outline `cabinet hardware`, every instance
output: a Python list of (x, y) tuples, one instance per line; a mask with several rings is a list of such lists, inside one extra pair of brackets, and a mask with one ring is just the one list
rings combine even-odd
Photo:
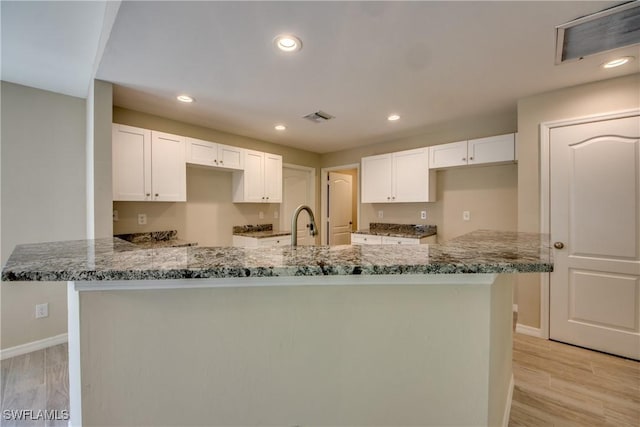
[(554, 244), (554, 248), (559, 249), (563, 249), (564, 247), (564, 243), (562, 242), (555, 242)]
[(462, 161), (466, 161), (466, 158), (464, 157), (463, 156)]
[(469, 160), (473, 160), (473, 157), (469, 157)]

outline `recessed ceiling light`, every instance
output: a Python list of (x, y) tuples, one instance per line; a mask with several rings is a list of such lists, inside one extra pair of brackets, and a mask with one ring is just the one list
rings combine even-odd
[(396, 114), (391, 114), (393, 115), (389, 115), (387, 118), (388, 121), (396, 121), (400, 119), (400, 116)]
[(613, 68), (624, 65), (634, 59), (634, 57), (628, 56), (626, 56), (609, 61), (604, 64), (603, 63), (603, 68)]
[(286, 52), (292, 52), (300, 50), (302, 48), (302, 44), (301, 40), (297, 37), (293, 35), (287, 34), (282, 34), (275, 37), (274, 42), (275, 46), (280, 50)]
[(183, 95), (176, 96), (178, 100), (185, 103), (190, 103), (194, 102), (194, 98), (183, 94)]
[(274, 128), (279, 131), (283, 131), (286, 130), (286, 126), (281, 124), (279, 124), (274, 127)]

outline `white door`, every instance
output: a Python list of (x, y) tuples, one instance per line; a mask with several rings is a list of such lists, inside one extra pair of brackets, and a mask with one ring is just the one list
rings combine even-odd
[[(313, 173), (309, 170), (285, 167), (283, 169), (283, 198), (282, 207), (280, 212), (281, 218), (281, 230), (291, 230), (291, 225), (292, 215), (295, 209), (301, 205), (307, 205), (313, 208), (313, 197), (311, 189), (313, 188)], [(298, 245), (312, 245), (315, 243), (313, 237), (309, 235), (309, 229), (305, 226), (310, 223), (308, 213), (303, 210), (298, 217), (297, 240)]]
[(554, 270), (550, 279), (550, 338), (640, 360), (640, 116), (555, 128), (550, 130), (550, 223), (551, 238), (554, 243)]
[(352, 176), (335, 172), (329, 172), (328, 193), (328, 222), (329, 234), (328, 245), (347, 245), (351, 243), (352, 221)]

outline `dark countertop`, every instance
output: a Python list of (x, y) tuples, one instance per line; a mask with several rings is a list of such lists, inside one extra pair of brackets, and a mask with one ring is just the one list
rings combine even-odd
[(395, 237), (416, 238), (418, 239), (428, 237), (437, 234), (437, 227), (434, 225), (406, 224), (380, 223), (370, 223), (370, 228), (356, 231), (353, 233), (360, 234), (377, 235)]
[(263, 224), (259, 225), (233, 226), (233, 235), (260, 239), (265, 238), (283, 236), (290, 236), (292, 232), (288, 231), (274, 231), (272, 224)]
[(316, 246), (253, 248), (225, 247), (193, 247), (142, 249), (133, 244), (117, 238), (109, 239), (85, 240), (17, 245), (2, 272), (2, 281), (91, 281), (114, 280), (150, 280), (204, 278), (346, 275), (431, 274), (548, 272), (553, 270), (548, 236), (535, 233), (522, 233), (479, 230), (441, 244), (410, 245)]
[(170, 247), (179, 247), (196, 246), (198, 243), (177, 239), (177, 230), (170, 230), (168, 231), (160, 231), (148, 232), (134, 233), (114, 235), (114, 238), (118, 238), (134, 244), (137, 248), (144, 249), (148, 249)]

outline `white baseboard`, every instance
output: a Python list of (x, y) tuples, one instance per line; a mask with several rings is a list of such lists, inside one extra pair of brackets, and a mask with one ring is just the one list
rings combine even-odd
[(523, 334), (540, 338), (543, 338), (542, 332), (540, 328), (537, 328), (517, 323), (515, 332)]
[(12, 347), (6, 349), (0, 350), (0, 360), (2, 360), (40, 350), (49, 347), (64, 343), (68, 341), (68, 334), (64, 333), (59, 335), (43, 339)]
[(512, 403), (514, 387), (514, 377), (512, 373), (510, 381), (509, 388), (505, 410), (503, 417), (502, 427), (508, 427), (510, 418), (510, 411)]

